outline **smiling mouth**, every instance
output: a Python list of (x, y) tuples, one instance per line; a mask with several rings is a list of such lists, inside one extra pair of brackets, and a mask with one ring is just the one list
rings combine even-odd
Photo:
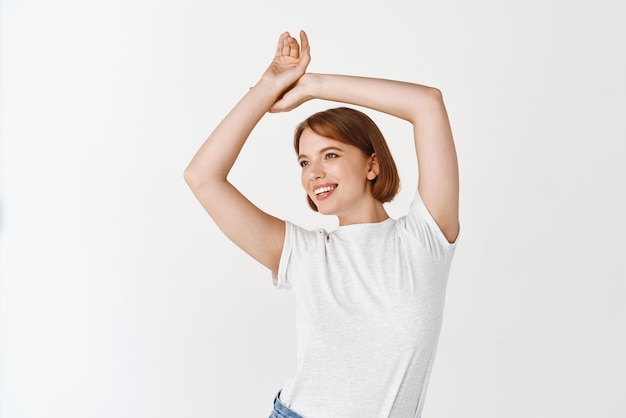
[(337, 186), (338, 185), (334, 185), (330, 186), (326, 186), (317, 188), (313, 190), (314, 194), (318, 196), (324, 195), (334, 190)]

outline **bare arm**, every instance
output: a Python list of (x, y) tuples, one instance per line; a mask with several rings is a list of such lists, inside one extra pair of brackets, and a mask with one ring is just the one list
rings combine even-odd
[(185, 170), (184, 177), (187, 183), (204, 208), (229, 239), (258, 261), (273, 271), (277, 271), (284, 239), (285, 225), (283, 221), (260, 210), (245, 197), (227, 180), (227, 176), (253, 128), (287, 88), (292, 85), (303, 75), (310, 60), (308, 41), (305, 32), (300, 32), (302, 47), (287, 33), (281, 34), (274, 59), (258, 83), (249, 91), (220, 123), (197, 152)]
[(292, 89), (287, 92), (280, 101), (274, 104), (271, 110), (277, 112), (289, 110), (308, 100), (315, 98), (353, 104), (366, 107), (392, 115), (408, 121), (413, 125), (414, 138), (418, 165), (419, 179), (418, 188), (425, 204), (449, 242), (453, 242), (456, 238), (459, 228), (458, 214), (459, 198), (459, 184), (457, 158), (450, 125), (442, 96), (439, 90), (421, 85), (391, 80), (324, 74), (305, 74)]

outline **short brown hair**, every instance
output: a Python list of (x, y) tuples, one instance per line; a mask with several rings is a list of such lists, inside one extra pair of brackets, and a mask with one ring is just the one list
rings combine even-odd
[[(317, 134), (329, 138), (357, 147), (368, 157), (375, 153), (378, 160), (380, 171), (377, 177), (371, 181), (373, 196), (382, 203), (390, 202), (399, 191), (400, 181), (395, 162), (382, 133), (373, 120), (363, 113), (357, 110), (345, 107), (338, 107), (313, 114), (297, 126), (294, 135), (294, 147), (297, 155), (299, 151), (299, 145), (301, 136), (305, 129), (310, 129)], [(307, 194), (309, 206), (315, 211), (319, 210)]]

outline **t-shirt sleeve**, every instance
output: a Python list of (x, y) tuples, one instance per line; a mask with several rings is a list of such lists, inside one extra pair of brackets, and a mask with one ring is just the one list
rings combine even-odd
[(454, 243), (449, 243), (447, 239), (426, 207), (418, 191), (416, 191), (414, 198), (410, 206), (408, 214), (403, 218), (405, 228), (413, 235), (434, 255), (446, 255), (453, 251), (458, 241), (458, 236)]
[(288, 221), (285, 221), (286, 227), (282, 253), (280, 258), (278, 271), (272, 273), (273, 283), (279, 289), (286, 289), (290, 288), (290, 284), (287, 280), (287, 267), (291, 255), (293, 242), (294, 241), (295, 225)]
[(291, 266), (297, 264), (297, 260), (307, 256), (313, 249), (319, 245), (319, 240), (325, 232), (321, 230), (315, 231), (310, 231), (293, 224), (289, 221), (285, 221), (286, 226), (285, 237), (282, 253), (280, 258), (278, 271), (272, 274), (274, 285), (279, 289), (291, 289), (297, 277), (297, 272), (292, 271)]

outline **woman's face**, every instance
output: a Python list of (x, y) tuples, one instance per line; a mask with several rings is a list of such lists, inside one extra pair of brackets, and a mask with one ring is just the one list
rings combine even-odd
[(353, 217), (366, 203), (376, 199), (372, 196), (370, 181), (376, 177), (373, 167), (371, 156), (365, 156), (359, 148), (342, 142), (319, 135), (310, 129), (305, 129), (300, 137), (298, 161), (302, 168), (301, 182), (304, 188), (309, 196), (316, 205), (320, 213), (330, 215), (337, 215), (339, 219)]

